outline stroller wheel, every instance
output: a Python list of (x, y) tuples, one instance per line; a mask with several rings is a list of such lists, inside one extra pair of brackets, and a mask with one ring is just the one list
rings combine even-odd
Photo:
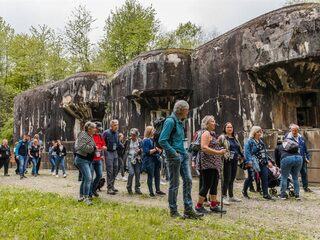
[(269, 189), (269, 194), (272, 195), (276, 195), (277, 194), (277, 190), (273, 188)]
[(292, 197), (294, 196), (294, 193), (291, 189), (289, 192), (289, 196)]

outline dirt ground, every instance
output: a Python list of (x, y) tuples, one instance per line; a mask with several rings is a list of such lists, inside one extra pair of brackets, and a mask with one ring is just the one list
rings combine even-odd
[[(280, 231), (283, 229), (292, 229), (304, 234), (307, 238), (314, 239), (320, 239), (320, 226), (319, 222), (320, 210), (320, 185), (311, 185), (312, 193), (305, 193), (301, 190), (301, 202), (294, 199), (282, 200), (276, 198), (272, 201), (265, 200), (257, 193), (250, 193), (251, 200), (243, 199), (241, 203), (235, 203), (229, 206), (226, 206), (227, 214), (223, 216), (224, 220), (231, 224), (239, 221), (244, 222), (248, 225), (259, 228), (260, 226), (269, 227)], [(10, 177), (4, 177), (1, 172), (0, 181), (0, 185), (15, 186), (24, 188), (33, 189), (44, 192), (51, 192), (77, 199), (79, 192), (78, 171), (67, 171), (67, 178), (51, 176), (49, 170), (41, 170), (39, 176), (35, 177), (28, 174), (26, 179), (20, 180), (19, 176), (15, 174), (13, 169), (9, 170)], [(118, 194), (113, 196), (106, 193), (106, 187), (105, 185), (100, 193), (100, 198), (107, 201), (113, 201), (122, 203), (155, 207), (167, 208), (167, 196), (158, 196), (154, 198), (149, 198), (146, 181), (145, 173), (141, 178), (141, 183), (143, 195), (129, 195), (126, 191), (126, 182), (120, 180), (116, 181), (116, 186), (119, 190)], [(235, 195), (241, 198), (241, 191), (243, 180), (235, 182)], [(196, 203), (198, 186), (198, 180), (194, 177), (193, 186), (193, 199)], [(179, 207), (182, 212), (182, 186), (179, 192)], [(167, 192), (168, 185), (161, 185), (162, 191)]]

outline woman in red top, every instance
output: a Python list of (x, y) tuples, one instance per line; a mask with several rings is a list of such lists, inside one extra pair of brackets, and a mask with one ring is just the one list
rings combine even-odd
[(94, 171), (96, 176), (94, 179), (91, 186), (91, 196), (93, 195), (96, 197), (100, 196), (97, 192), (97, 188), (99, 184), (99, 182), (102, 177), (103, 170), (102, 169), (102, 162), (104, 159), (104, 150), (106, 150), (106, 146), (105, 141), (101, 134), (103, 129), (102, 130), (102, 125), (100, 122), (96, 122), (96, 132), (93, 136), (93, 139), (96, 145), (96, 149), (94, 157), (92, 164), (92, 177)]

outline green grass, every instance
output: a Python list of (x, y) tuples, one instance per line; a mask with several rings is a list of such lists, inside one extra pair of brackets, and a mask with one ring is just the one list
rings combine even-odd
[(87, 206), (83, 203), (78, 203), (74, 199), (60, 196), (56, 194), (48, 193), (44, 193), (16, 188), (9, 188), (0, 186), (0, 239), (171, 239), (266, 239), (299, 239), (303, 237), (291, 230), (285, 231), (278, 231), (261, 227), (247, 226), (245, 219), (233, 221), (222, 219), (217, 215), (208, 216), (203, 220), (181, 220), (171, 219), (168, 215), (167, 210), (158, 208), (151, 208), (106, 202), (96, 199), (93, 206)]

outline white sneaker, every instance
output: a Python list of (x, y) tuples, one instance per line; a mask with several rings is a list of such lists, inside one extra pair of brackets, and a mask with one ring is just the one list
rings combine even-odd
[(126, 182), (128, 180), (127, 177), (123, 176), (125, 177), (122, 177), (122, 181)]
[(50, 174), (53, 176), (55, 176), (55, 173), (53, 172)]
[(227, 197), (223, 197), (223, 199), (222, 200), (224, 205), (230, 205), (229, 198)]
[(60, 175), (56, 174), (56, 178), (60, 177), (58, 176)]
[(230, 198), (229, 196), (229, 202), (242, 202), (242, 200), (238, 198), (234, 197), (232, 197)]
[(167, 183), (166, 182), (161, 180), (160, 183), (162, 185), (167, 185)]
[(63, 177), (66, 178), (68, 176), (65, 174), (63, 174)]

